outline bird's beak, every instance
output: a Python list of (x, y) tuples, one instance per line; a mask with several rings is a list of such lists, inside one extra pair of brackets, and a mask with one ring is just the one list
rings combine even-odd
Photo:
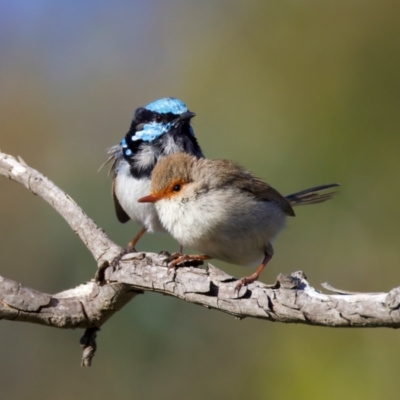
[(160, 198), (160, 197), (152, 195), (148, 195), (138, 199), (139, 204), (140, 203), (153, 203), (157, 202)]
[(179, 116), (175, 121), (176, 122), (187, 121), (194, 117), (196, 114), (194, 112), (188, 111)]

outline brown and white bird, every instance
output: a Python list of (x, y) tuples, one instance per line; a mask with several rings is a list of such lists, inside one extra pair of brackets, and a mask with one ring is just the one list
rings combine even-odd
[(236, 290), (256, 280), (273, 255), (272, 241), (284, 227), (287, 216), (295, 216), (292, 206), (320, 203), (330, 199), (336, 192), (331, 190), (339, 185), (335, 183), (311, 188), (285, 197), (276, 190), (244, 168), (234, 162), (227, 160), (200, 159), (185, 153), (178, 153), (164, 158), (157, 163), (152, 174), (150, 194), (137, 200), (142, 203), (154, 203), (163, 227), (182, 245), (192, 247), (203, 255), (180, 255), (169, 265), (173, 267), (187, 260), (204, 260), (213, 258), (243, 266), (260, 265), (254, 274), (239, 280)]

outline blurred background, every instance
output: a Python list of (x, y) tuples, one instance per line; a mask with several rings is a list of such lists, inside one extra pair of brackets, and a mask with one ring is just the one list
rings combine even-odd
[[(127, 131), (135, 109), (163, 96), (176, 96), (198, 115), (193, 121), (196, 134), (207, 157), (235, 159), (285, 194), (319, 184), (341, 182), (340, 195), (328, 203), (299, 209), (275, 244), (275, 256), (262, 276), (263, 282), (273, 282), (279, 273), (303, 270), (317, 289), (324, 280), (337, 287), (355, 291), (386, 291), (400, 285), (399, 259), (400, 185), (400, 3), (387, 0), (318, 2), (314, 1), (168, 1), (2, 1), (0, 8), (0, 150), (20, 156), (70, 194), (113, 240), (124, 246), (139, 229), (132, 222), (121, 226), (114, 214), (106, 168), (96, 172), (106, 158), (106, 148), (118, 143)], [(98, 336), (98, 351), (91, 369), (81, 369), (79, 339), (83, 332), (58, 330), (40, 326), (2, 321), (0, 325), (0, 383), (2, 399), (40, 398), (191, 399), (397, 399), (400, 352), (398, 332), (386, 329), (332, 329), (241, 320), (151, 292), (135, 299), (104, 326)], [(0, 274), (41, 291), (53, 293), (75, 286), (94, 277), (96, 263), (79, 239), (51, 207), (19, 185), (0, 176)], [(168, 237), (146, 235), (137, 246), (142, 251), (176, 250), (176, 243)], [(249, 270), (215, 261), (216, 265), (237, 276), (248, 274)]]

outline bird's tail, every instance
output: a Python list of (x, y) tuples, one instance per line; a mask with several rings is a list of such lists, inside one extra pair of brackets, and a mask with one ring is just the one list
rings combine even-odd
[(290, 195), (286, 196), (286, 198), (290, 203), (293, 206), (312, 204), (316, 204), (319, 203), (324, 202), (332, 198), (337, 192), (337, 190), (331, 190), (340, 186), (340, 184), (335, 183), (331, 184), (323, 185), (307, 189)]

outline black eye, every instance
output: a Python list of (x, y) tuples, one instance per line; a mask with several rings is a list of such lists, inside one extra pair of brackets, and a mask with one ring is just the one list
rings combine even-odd
[(158, 123), (162, 121), (162, 117), (159, 115), (158, 114), (155, 118), (155, 121)]
[(174, 186), (173, 189), (174, 192), (179, 192), (181, 190), (181, 186), (182, 185), (178, 184)]

